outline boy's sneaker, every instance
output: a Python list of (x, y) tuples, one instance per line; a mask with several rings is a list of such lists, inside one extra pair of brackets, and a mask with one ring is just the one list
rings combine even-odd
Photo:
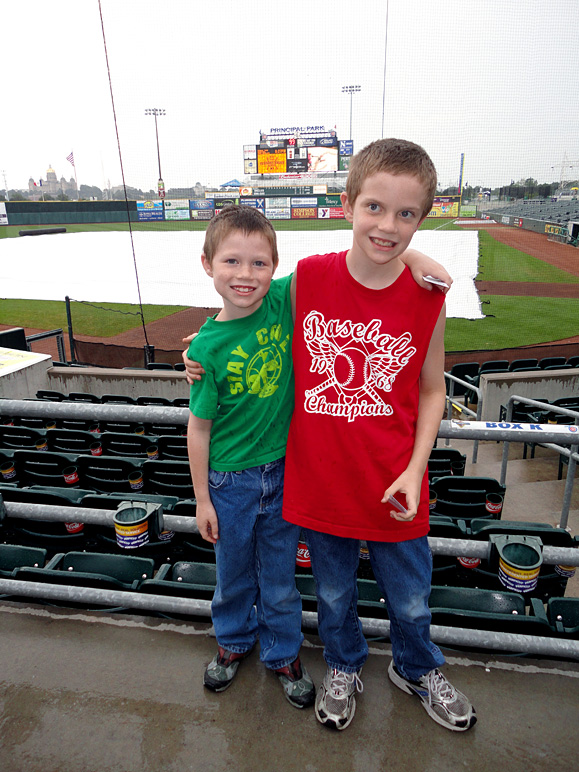
[(350, 724), (354, 716), (356, 707), (355, 693), (363, 691), (363, 685), (358, 673), (348, 673), (329, 667), (317, 694), (315, 706), (315, 714), (320, 723), (338, 730), (343, 730)]
[(424, 708), (434, 721), (452, 731), (466, 731), (473, 727), (477, 720), (475, 709), (465, 695), (453, 687), (441, 672), (436, 668), (415, 681), (404, 678), (397, 669), (392, 659), (389, 667), (388, 674), (391, 681), (406, 693), (418, 695)]
[(305, 667), (301, 665), (300, 659), (298, 656), (294, 661), (287, 666), (278, 669), (274, 671), (277, 675), (283, 687), (286, 698), (293, 706), (299, 709), (307, 707), (314, 703), (315, 695), (315, 688), (312, 680)]
[(242, 653), (230, 652), (219, 645), (218, 652), (205, 670), (203, 681), (205, 687), (216, 692), (222, 692), (230, 686), (235, 676), (241, 660), (248, 656), (251, 650)]

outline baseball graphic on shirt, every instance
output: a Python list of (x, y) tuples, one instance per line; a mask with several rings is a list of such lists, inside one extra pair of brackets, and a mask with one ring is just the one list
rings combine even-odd
[(320, 383), (305, 392), (305, 408), (307, 412), (320, 413), (354, 420), (359, 416), (392, 415), (393, 410), (386, 398), (397, 376), (417, 351), (412, 345), (412, 335), (407, 331), (396, 337), (382, 331), (382, 321), (376, 318), (367, 324), (356, 323), (349, 320), (325, 319), (323, 314), (312, 310), (303, 321), (304, 339), (311, 357), (310, 372), (321, 376)]
[(345, 391), (356, 391), (361, 388), (367, 383), (370, 372), (368, 361), (368, 355), (366, 351), (362, 349), (351, 346), (337, 352), (333, 362), (334, 376), (339, 387)]

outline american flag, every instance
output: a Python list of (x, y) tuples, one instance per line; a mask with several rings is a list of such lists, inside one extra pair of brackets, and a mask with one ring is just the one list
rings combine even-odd
[(74, 156), (72, 151), (67, 157), (67, 159), (73, 166), (74, 167), (75, 165), (74, 160)]

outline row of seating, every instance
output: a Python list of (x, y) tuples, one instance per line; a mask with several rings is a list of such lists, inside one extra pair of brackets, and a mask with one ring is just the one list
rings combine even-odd
[(131, 405), (185, 407), (189, 407), (189, 400), (187, 397), (177, 398), (172, 400), (163, 397), (149, 396), (139, 396), (135, 398), (127, 395), (117, 394), (105, 394), (100, 397), (90, 392), (71, 392), (67, 394), (54, 390), (49, 390), (41, 389), (36, 392), (36, 399), (41, 400), (60, 402), (76, 402), (100, 404), (127, 404)]
[[(572, 418), (556, 412), (551, 409), (553, 407), (558, 407), (579, 412), (579, 395), (576, 395), (549, 400), (544, 398), (534, 398), (535, 401), (544, 403), (545, 407), (541, 408), (521, 402), (513, 401), (512, 420), (516, 422), (531, 423), (552, 423), (569, 424), (574, 422)], [(505, 420), (507, 412), (507, 405), (501, 405), (500, 412), (500, 421)]]
[[(72, 429), (37, 429), (20, 425), (0, 425), (0, 449), (13, 450), (21, 449), (97, 455), (99, 454), (171, 460), (187, 460), (187, 437), (183, 434), (140, 434), (107, 430), (107, 426), (103, 423), (102, 430), (97, 433), (88, 430)], [(152, 429), (162, 430), (163, 427), (148, 426)]]
[[(215, 564), (184, 561), (163, 565), (156, 571), (152, 560), (138, 556), (82, 552), (58, 553), (49, 560), (43, 549), (0, 544), (0, 576), (25, 581), (134, 592), (211, 601), (216, 585)], [(539, 598), (533, 598), (527, 615), (525, 599), (521, 594), (505, 590), (493, 590), (433, 585), (429, 601), (433, 624), (446, 626), (573, 639), (579, 638), (579, 598), (548, 597), (545, 605)], [(358, 579), (358, 610), (361, 617), (388, 619), (386, 603), (375, 581)], [(296, 574), (296, 582), (304, 610), (317, 611), (315, 581), (312, 575)]]
[(160, 435), (185, 435), (187, 426), (183, 424), (171, 424), (148, 422), (143, 424), (131, 421), (111, 421), (57, 417), (9, 416), (0, 414), (0, 426), (10, 426), (27, 427), (33, 429), (42, 430), (54, 428), (90, 432), (97, 434), (108, 431), (129, 434), (140, 434), (153, 437)]
[[(478, 387), (481, 375), (485, 373), (499, 373), (563, 369), (573, 369), (579, 367), (579, 354), (567, 358), (562, 356), (556, 357), (551, 356), (539, 359), (535, 358), (521, 358), (513, 359), (510, 363), (508, 359), (494, 360), (488, 360), (484, 362), (464, 362), (454, 364), (450, 370), (450, 374), (474, 386)], [(453, 396), (463, 396), (468, 391), (468, 387), (447, 379), (447, 390), (453, 382)], [(470, 393), (475, 397), (474, 401), (476, 404), (476, 395), (472, 392)]]
[(507, 488), (494, 478), (483, 476), (463, 476), (451, 474), (446, 476), (436, 477), (430, 480), (431, 498), (431, 514), (446, 516), (455, 522), (460, 520), (465, 521), (483, 517), (495, 519), (501, 519), (503, 501)]
[[(195, 500), (166, 495), (140, 493), (99, 493), (81, 488), (63, 488), (35, 485), (20, 488), (12, 484), (0, 484), (0, 494), (7, 501), (58, 506), (70, 506), (115, 510), (122, 501), (159, 503), (167, 514), (193, 518), (196, 512)], [(82, 550), (124, 553), (123, 549), (117, 545), (113, 526), (88, 524), (81, 529), (69, 530), (63, 522), (48, 522), (37, 520), (5, 518), (0, 539), (13, 543), (42, 547), (48, 550), (51, 556), (61, 551)], [(567, 531), (544, 524), (511, 522), (492, 518), (483, 506), (471, 510), (487, 516), (462, 519), (438, 514), (435, 509), (430, 519), (430, 535), (435, 537), (489, 541), (493, 535), (538, 536), (546, 546), (579, 547), (579, 540), (571, 536)], [(454, 586), (477, 586), (489, 589), (501, 589), (496, 568), (483, 561), (477, 566), (453, 557), (434, 555), (435, 584)], [(151, 557), (157, 565), (187, 558), (196, 562), (215, 562), (213, 549), (199, 535), (182, 533), (170, 538), (153, 540), (136, 551), (139, 555)], [(556, 572), (552, 566), (542, 566), (535, 596), (543, 598), (564, 595), (568, 577)], [(442, 478), (441, 494), (448, 485), (462, 482), (466, 477)], [(369, 561), (361, 561), (360, 577), (371, 577)], [(464, 507), (461, 511), (468, 515), (470, 510)], [(499, 484), (489, 478), (495, 488)]]
[(138, 492), (172, 495), (187, 499), (194, 497), (189, 464), (187, 461), (167, 460), (151, 460), (134, 456), (130, 457), (105, 455), (95, 456), (89, 454), (44, 452), (24, 450), (0, 450), (0, 472), (4, 482), (15, 483), (20, 487), (35, 485), (58, 487), (77, 487), (100, 493), (118, 492), (127, 495)]

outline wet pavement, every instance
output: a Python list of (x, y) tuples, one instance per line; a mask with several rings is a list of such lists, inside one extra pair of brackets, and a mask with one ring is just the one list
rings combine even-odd
[[(297, 710), (286, 701), (277, 679), (261, 665), (257, 651), (244, 661), (231, 688), (218, 696), (202, 687), (202, 673), (215, 650), (210, 624), (62, 609), (6, 601), (0, 604), (0, 771), (5, 772), (220, 772), (365, 772), (413, 770), (433, 772), (502, 770), (531, 772), (575, 767), (577, 763), (577, 722), (579, 718), (579, 662), (445, 650), (447, 677), (474, 701), (480, 721), (467, 734), (450, 732), (431, 721), (417, 700), (394, 687), (387, 678), (390, 650), (388, 643), (374, 641), (363, 674), (364, 687), (352, 725), (342, 733), (330, 730), (317, 723), (313, 709)], [(325, 671), (319, 639), (308, 633), (301, 656), (318, 685)]]

